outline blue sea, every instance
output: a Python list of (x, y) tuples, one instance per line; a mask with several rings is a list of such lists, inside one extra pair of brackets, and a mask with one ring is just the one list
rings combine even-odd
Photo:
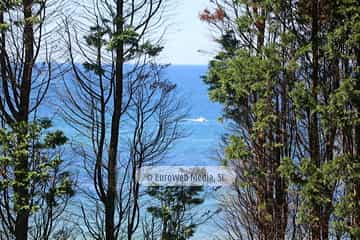
[[(218, 121), (222, 114), (222, 106), (209, 100), (208, 93), (208, 86), (203, 82), (202, 78), (207, 72), (207, 66), (175, 65), (168, 68), (165, 75), (169, 80), (177, 85), (178, 89), (178, 93), (186, 99), (186, 103), (189, 107), (189, 117), (184, 123), (184, 127), (190, 132), (189, 136), (178, 141), (170, 154), (170, 158), (166, 161), (171, 165), (211, 166), (219, 165), (221, 164), (217, 158), (216, 152), (219, 148), (219, 144), (222, 136), (226, 131), (225, 126)], [(220, 232), (215, 223), (220, 220), (215, 217), (199, 227), (192, 239), (197, 240), (212, 239)], [(219, 197), (210, 189), (208, 189), (208, 200), (202, 205), (203, 211), (209, 210), (214, 211), (218, 207), (215, 200)]]
[[(182, 123), (182, 127), (189, 135), (177, 141), (165, 159), (163, 160), (162, 165), (195, 166), (212, 166), (221, 165), (216, 156), (216, 151), (218, 150), (222, 135), (225, 133), (225, 127), (218, 120), (222, 112), (222, 106), (209, 100), (207, 85), (203, 82), (202, 77), (207, 73), (207, 66), (195, 65), (174, 65), (168, 67), (163, 74), (163, 77), (176, 85), (178, 95), (183, 99), (187, 109), (189, 109), (187, 118)], [(213, 221), (209, 220), (208, 222), (198, 228), (195, 235), (192, 239), (203, 239), (206, 237), (213, 236), (217, 231)], [(52, 113), (55, 120), (55, 127), (60, 127), (69, 136), (74, 140), (74, 130), (56, 116), (56, 111)], [(208, 208), (213, 211), (216, 206), (216, 202), (210, 192), (210, 197), (203, 206), (204, 210)], [(52, 106), (48, 106), (40, 111), (48, 116), (49, 112), (46, 110), (52, 108)], [(53, 103), (58, 101), (56, 95), (51, 97), (49, 102)]]
[[(202, 77), (207, 73), (207, 66), (201, 65), (172, 65), (165, 69), (162, 74), (163, 78), (177, 85), (177, 96), (185, 104), (183, 104), (188, 111), (188, 115), (184, 120), (181, 127), (185, 130), (187, 137), (182, 138), (177, 141), (166, 159), (166, 164), (173, 165), (194, 165), (199, 166), (218, 165), (218, 161), (215, 160), (215, 152), (218, 148), (221, 136), (225, 130), (224, 125), (219, 122), (217, 118), (221, 117), (222, 106), (209, 100), (208, 95), (208, 90), (207, 85), (203, 82)], [(61, 108), (62, 103), (57, 94), (62, 94), (63, 90), (62, 79), (58, 79), (54, 86), (49, 91), (49, 96), (39, 114), (41, 116), (46, 116), (54, 119), (55, 127), (60, 128), (69, 136), (75, 139), (79, 137), (70, 126), (63, 121), (60, 112), (53, 108)], [(67, 73), (64, 78), (68, 78), (72, 74)]]
[(199, 166), (218, 165), (218, 161), (216, 159), (215, 152), (218, 148), (221, 136), (224, 132), (224, 126), (218, 122), (218, 118), (221, 116), (222, 106), (209, 100), (207, 87), (204, 83), (201, 77), (205, 75), (207, 70), (207, 66), (181, 66), (172, 66), (168, 68), (165, 75), (169, 80), (177, 85), (179, 94), (185, 99), (185, 103), (189, 108), (189, 116), (185, 121), (183, 127), (189, 131), (189, 136), (178, 141), (173, 151), (172, 152), (173, 158), (167, 160), (174, 165), (195, 165)]

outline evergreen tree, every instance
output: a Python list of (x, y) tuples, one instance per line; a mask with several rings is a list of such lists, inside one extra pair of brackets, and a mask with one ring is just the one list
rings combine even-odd
[[(357, 1), (234, 1), (216, 1), (214, 11), (205, 10), (199, 17), (221, 31), (219, 41), (223, 49), (210, 64), (210, 69), (205, 79), (209, 87), (210, 99), (224, 104), (224, 117), (235, 123), (235, 134), (231, 134), (226, 141), (225, 160), (236, 167), (240, 183), (234, 187), (238, 193), (240, 227), (248, 231), (247, 235), (257, 239), (284, 239), (286, 235), (294, 239), (303, 238), (321, 240), (329, 239), (335, 235), (339, 238), (348, 236), (355, 240), (358, 236), (358, 173), (358, 139), (359, 57), (358, 37), (359, 7)], [(236, 232), (232, 230), (231, 234), (241, 236), (243, 231)], [(300, 206), (291, 210), (286, 206)], [(249, 227), (250, 223), (255, 223), (256, 228)], [(245, 193), (249, 194), (247, 198), (240, 197)], [(291, 230), (287, 235), (287, 227)]]
[[(25, 0), (21, 1), (17, 0), (0, 0), (0, 116), (2, 127), (6, 128), (10, 135), (14, 134), (22, 137), (15, 138), (20, 142), (16, 144), (26, 149), (30, 148), (32, 139), (26, 138), (29, 134), (30, 119), (35, 116), (38, 109), (45, 97), (51, 81), (53, 78), (50, 48), (54, 39), (54, 33), (50, 34), (52, 27), (47, 27), (49, 22), (48, 16), (53, 16), (54, 11), (49, 10), (49, 5), (54, 2), (50, 0)], [(32, 214), (31, 210), (28, 206), (34, 201), (32, 193), (33, 188), (28, 173), (31, 172), (32, 166), (36, 164), (28, 153), (30, 152), (22, 151), (22, 154), (14, 154), (13, 159), (12, 172), (9, 173), (13, 179), (17, 184), (12, 186), (12, 198), (0, 198), (8, 204), (13, 204), (18, 207), (9, 212), (1, 206), (3, 227), (8, 229), (10, 233), (14, 235), (16, 240), (24, 240), (28, 239), (29, 233), (29, 220)], [(42, 64), (37, 64), (40, 57), (42, 60)], [(55, 10), (59, 11), (60, 7)], [(26, 140), (30, 142), (23, 142)]]
[[(0, 129), (0, 189), (2, 197), (0, 201), (1, 205), (0, 214), (1, 223), (0, 232), (0, 239), (12, 239), (16, 234), (16, 213), (22, 210), (29, 212), (29, 231), (27, 234), (32, 239), (50, 239), (56, 228), (56, 222), (64, 210), (70, 197), (74, 194), (73, 185), (73, 180), (70, 175), (70, 171), (65, 171), (60, 149), (68, 140), (61, 131), (50, 131), (51, 121), (44, 119), (26, 125), (22, 123), (12, 127), (11, 129)], [(19, 181), (15, 176), (15, 171), (18, 171), (18, 159), (23, 156), (27, 156), (32, 160), (26, 172), (21, 172), (29, 185), (28, 196), (30, 200), (27, 205), (21, 204), (16, 199), (20, 197), (14, 189), (23, 184), (23, 180)]]
[(154, 218), (159, 220), (160, 224), (160, 237), (157, 239), (166, 240), (183, 240), (190, 239), (194, 234), (198, 226), (203, 223), (208, 216), (208, 214), (201, 216), (197, 216), (195, 208), (204, 202), (204, 198), (200, 195), (203, 191), (202, 187), (149, 187), (146, 193), (156, 201), (153, 206), (148, 207), (147, 210)]

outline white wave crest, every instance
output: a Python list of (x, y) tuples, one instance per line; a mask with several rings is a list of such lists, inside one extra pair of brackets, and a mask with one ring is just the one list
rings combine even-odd
[(209, 121), (205, 118), (203, 117), (197, 117), (199, 118), (185, 119), (185, 121), (195, 122), (200, 123), (204, 123)]

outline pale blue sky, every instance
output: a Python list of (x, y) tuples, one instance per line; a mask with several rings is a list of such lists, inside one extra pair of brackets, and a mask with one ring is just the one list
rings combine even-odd
[(214, 54), (216, 49), (216, 46), (212, 38), (207, 25), (199, 20), (199, 12), (209, 6), (209, 0), (176, 0), (176, 5), (171, 5), (169, 17), (167, 19), (170, 25), (164, 37), (164, 41), (165, 47), (164, 52), (159, 61), (173, 64), (206, 65)]

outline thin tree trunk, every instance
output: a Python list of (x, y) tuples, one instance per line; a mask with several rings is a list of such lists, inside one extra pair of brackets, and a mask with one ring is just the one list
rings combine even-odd
[[(23, 35), (25, 59), (22, 80), (20, 88), (20, 109), (18, 116), (15, 116), (18, 123), (28, 123), (29, 113), (30, 95), (32, 76), (33, 61), (34, 55), (34, 36), (33, 23), (29, 20), (32, 16), (32, 12), (33, 0), (23, 0), (23, 9), (25, 22)], [(17, 207), (16, 210), (15, 234), (16, 240), (26, 240), (27, 238), (29, 215), (29, 209), (28, 211), (29, 201), (28, 182), (26, 179), (26, 175), (28, 171), (28, 157), (26, 153), (20, 157), (15, 167), (15, 181), (20, 184), (13, 188), (16, 196), (15, 203)], [(21, 134), (27, 134), (25, 129)]]
[[(354, 193), (355, 197), (354, 201), (356, 204), (355, 211), (353, 215), (353, 220), (352, 227), (359, 228), (360, 228), (360, 182), (355, 182), (354, 185)], [(360, 125), (358, 122), (355, 126), (355, 153), (354, 160), (355, 160), (358, 165), (360, 161)], [(356, 47), (355, 52), (357, 60), (357, 66), (359, 69), (360, 65), (360, 49)], [(357, 111), (358, 117), (360, 114), (360, 101), (356, 98), (354, 104)], [(360, 90), (360, 79), (359, 72), (356, 77), (357, 81), (356, 82), (356, 90)], [(355, 238), (356, 240), (356, 236), (352, 236), (354, 240)]]
[[(312, 0), (312, 56), (313, 54), (312, 63), (312, 95), (314, 103), (317, 104), (318, 100), (317, 88), (319, 83), (319, 56), (318, 33), (318, 0)], [(319, 134), (318, 117), (316, 112), (312, 112), (313, 109), (309, 109), (309, 139), (310, 157), (313, 163), (319, 168), (321, 164), (320, 159)], [(321, 217), (321, 207), (318, 203), (314, 203), (312, 213), (313, 217), (317, 218), (316, 222), (311, 224), (311, 239), (316, 240), (321, 240), (321, 226), (320, 221)]]
[[(123, 43), (121, 40), (116, 47), (116, 73), (115, 81), (114, 85), (115, 89), (113, 112), (111, 124), (111, 133), (109, 148), (108, 171), (108, 185), (107, 200), (105, 206), (105, 220), (106, 236), (106, 240), (115, 240), (115, 233), (116, 231), (114, 221), (115, 216), (116, 196), (117, 164), (119, 135), (120, 121), (122, 110), (123, 86), (123, 66), (124, 62), (123, 55), (124, 54)], [(123, 34), (123, 0), (117, 0), (116, 4), (116, 8), (117, 14), (115, 21), (116, 27), (116, 34)]]

